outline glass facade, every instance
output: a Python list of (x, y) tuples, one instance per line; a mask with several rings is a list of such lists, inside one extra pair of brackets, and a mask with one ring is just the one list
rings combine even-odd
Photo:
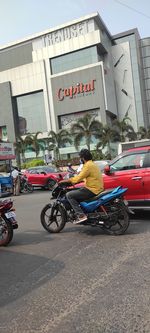
[(150, 124), (150, 38), (146, 38), (141, 40), (141, 50), (143, 63), (144, 79), (145, 83), (146, 99), (146, 103), (148, 115), (148, 120)]
[(36, 92), (38, 93), (34, 93), (17, 97), (16, 98), (17, 107), (19, 122), (19, 131), (20, 135), (24, 135), (28, 133), (35, 133), (38, 131), (44, 132), (47, 131), (46, 117), (45, 112), (44, 101), (43, 92)]
[(100, 58), (99, 57), (97, 51), (97, 47), (95, 46), (93, 47), (92, 47), (84, 49), (71, 53), (61, 56), (54, 58), (50, 60), (51, 70), (52, 74), (55, 74), (76, 68), (90, 64), (98, 62)]

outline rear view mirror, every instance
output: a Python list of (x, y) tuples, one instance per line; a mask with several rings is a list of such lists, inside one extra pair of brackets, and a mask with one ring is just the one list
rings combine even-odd
[(110, 166), (108, 165), (107, 164), (104, 168), (104, 172), (105, 174), (109, 174), (110, 172)]

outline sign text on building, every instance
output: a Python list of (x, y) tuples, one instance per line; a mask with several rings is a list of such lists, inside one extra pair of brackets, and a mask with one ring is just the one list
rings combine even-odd
[(44, 45), (47, 46), (53, 45), (53, 44), (61, 42), (66, 40), (69, 39), (80, 36), (80, 35), (84, 35), (84, 34), (88, 33), (88, 21), (84, 21), (61, 29), (57, 30), (45, 36), (43, 36)]
[(70, 39), (84, 35), (90, 32), (94, 31), (95, 27), (94, 28), (94, 23), (93, 19), (87, 19), (89, 20), (82, 21), (75, 24), (70, 25), (63, 28), (58, 29), (42, 36), (40, 38), (36, 38), (33, 42), (33, 49), (34, 51), (40, 48), (47, 47), (53, 45), (57, 43), (63, 42)]
[(72, 86), (68, 88), (59, 88), (57, 92), (57, 97), (59, 101), (65, 100), (64, 99), (65, 97), (69, 97), (71, 99), (76, 95), (94, 91), (95, 89), (95, 79), (94, 79), (89, 82), (85, 84), (81, 83), (78, 83), (74, 86)]

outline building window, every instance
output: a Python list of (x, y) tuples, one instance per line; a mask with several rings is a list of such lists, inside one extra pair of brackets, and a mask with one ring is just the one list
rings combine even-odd
[[(90, 116), (94, 118), (92, 119), (100, 120), (99, 117), (99, 109), (92, 109), (92, 110), (76, 112), (77, 113), (67, 114), (58, 117), (59, 128), (61, 129), (65, 129), (69, 131), (70, 131), (72, 125), (77, 122), (80, 118), (82, 118), (87, 114), (92, 115)], [(72, 144), (67, 143), (62, 147), (66, 147), (73, 146), (73, 142)], [(97, 141), (93, 135), (92, 140), (92, 142), (96, 144)], [(81, 145), (85, 145), (85, 140), (84, 138), (81, 142)]]
[(150, 89), (150, 78), (145, 80), (145, 85), (146, 89)]
[(0, 141), (7, 141), (8, 140), (7, 131), (7, 127), (5, 126), (0, 126)]
[(32, 93), (27, 95), (23, 95), (18, 97), (16, 97), (16, 101), (19, 121), (19, 133), (20, 135), (24, 135), (28, 133), (35, 133), (38, 131), (43, 132), (47, 131), (46, 117), (45, 113), (44, 102), (43, 92), (35, 92), (37, 93)]
[(86, 111), (81, 111), (74, 113), (70, 114), (66, 114), (58, 117), (59, 128), (61, 129), (65, 129), (70, 130), (70, 129), (74, 122), (75, 123), (81, 118), (82, 118), (87, 114), (92, 115), (90, 116), (94, 118), (93, 119), (99, 120), (99, 109), (95, 109)]
[(150, 67), (150, 56), (148, 57), (143, 58), (143, 66), (144, 68), (149, 67)]
[(99, 61), (98, 58), (97, 47), (95, 46), (93, 47), (92, 47), (81, 50), (74, 52), (61, 56), (54, 58), (50, 60), (52, 74), (54, 74), (62, 72), (75, 68), (98, 62)]
[(150, 78), (150, 68), (148, 67), (146, 68), (144, 68), (144, 78), (147, 79), (145, 78)]
[(150, 90), (146, 90), (146, 100), (150, 100)]
[(142, 47), (142, 56), (145, 57), (149, 56), (150, 54), (150, 46), (144, 46), (146, 47)]

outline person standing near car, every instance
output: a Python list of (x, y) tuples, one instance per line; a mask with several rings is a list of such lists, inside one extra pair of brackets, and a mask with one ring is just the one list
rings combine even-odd
[[(88, 199), (92, 198), (104, 190), (103, 179), (102, 174), (98, 167), (92, 160), (92, 155), (88, 149), (82, 149), (79, 154), (83, 164), (83, 168), (79, 174), (75, 176), (70, 178), (69, 181), (71, 184), (76, 184), (84, 180), (85, 183), (85, 187), (69, 191), (66, 195), (67, 199), (72, 207), (74, 211), (76, 216), (76, 221), (75, 219), (74, 224), (78, 224), (79, 223), (87, 221), (87, 217), (82, 210), (79, 204), (80, 202), (88, 200)], [(59, 182), (62, 183), (67, 183), (68, 181), (67, 180), (63, 180)]]
[(13, 171), (12, 169), (11, 174), (13, 181), (13, 194), (16, 196), (20, 194), (20, 176), (19, 171), (17, 167), (13, 167)]

